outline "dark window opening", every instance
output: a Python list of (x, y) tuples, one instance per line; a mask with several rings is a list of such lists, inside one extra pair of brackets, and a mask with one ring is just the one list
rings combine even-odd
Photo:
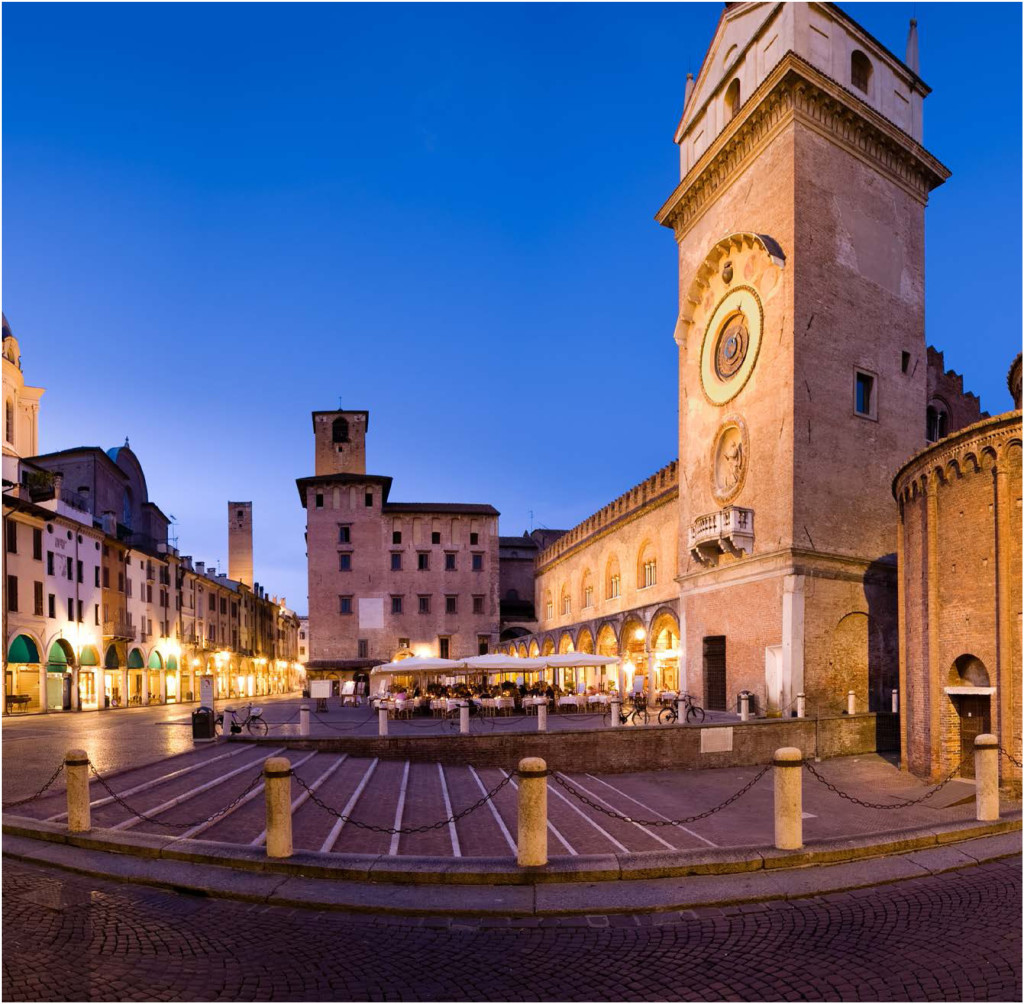
[(474, 546), (478, 545), (479, 541), (479, 534), (474, 532), (475, 533), (470, 533), (470, 545)]
[(364, 496), (364, 503), (365, 507), (373, 507), (373, 492), (367, 492)]
[(397, 571), (402, 569), (402, 557), (401, 553), (391, 553), (391, 571)]
[(349, 442), (349, 428), (347, 420), (343, 417), (339, 417), (334, 420), (332, 428), (332, 439), (334, 443), (342, 443)]
[(401, 531), (393, 531), (392, 536), (392, 543), (397, 545), (402, 543), (402, 535)]
[(872, 70), (870, 59), (862, 52), (856, 49), (851, 56), (851, 83), (856, 88), (867, 94), (869, 87)]
[(903, 351), (901, 358), (901, 371), (904, 373), (908, 373), (911, 357), (909, 352)]
[(855, 387), (855, 410), (857, 414), (866, 417), (875, 417), (874, 382), (874, 376), (857, 371)]

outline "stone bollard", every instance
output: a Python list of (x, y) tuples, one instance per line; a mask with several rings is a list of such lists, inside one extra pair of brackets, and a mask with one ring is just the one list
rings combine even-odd
[(801, 750), (795, 747), (784, 747), (776, 750), (774, 757), (774, 802), (775, 848), (782, 850), (796, 850), (802, 848), (802, 770), (803, 760)]
[(856, 696), (854, 690), (849, 690), (847, 697), (847, 715), (853, 715), (856, 713)]
[(378, 732), (379, 736), (388, 736), (388, 710), (384, 707), (378, 707)]
[(676, 703), (677, 718), (676, 720), (677, 724), (686, 724), (686, 703), (684, 699), (679, 698)]
[(610, 726), (614, 728), (621, 726), (621, 704), (619, 700), (614, 700), (610, 702), (611, 711), (610, 716)]
[(89, 759), (86, 751), (79, 749), (71, 749), (66, 752), (65, 762), (68, 832), (85, 832), (91, 829), (91, 817), (89, 787)]
[(535, 757), (526, 757), (519, 762), (518, 817), (518, 865), (522, 867), (546, 866), (548, 859), (547, 836), (547, 770), (545, 760)]
[(893, 689), (891, 696), (891, 711), (895, 714), (899, 712), (899, 702), (898, 689)]
[(290, 857), (293, 851), (291, 805), (291, 762), (285, 757), (271, 757), (265, 761), (263, 770), (266, 810), (266, 845), (268, 858), (283, 858)]
[(303, 705), (300, 707), (299, 726), (299, 734), (302, 736), (309, 736), (310, 724), (310, 710), (308, 705)]
[(796, 715), (798, 718), (802, 718), (806, 717), (806, 699), (805, 694), (801, 693), (797, 695), (796, 702)]
[(992, 734), (979, 734), (974, 741), (974, 751), (976, 786), (976, 820), (981, 821), (993, 821), (999, 819), (999, 783), (998, 779), (999, 763), (998, 738)]
[(468, 702), (462, 702), (459, 708), (459, 733), (465, 735), (470, 733), (470, 711)]
[(541, 732), (547, 732), (548, 724), (547, 718), (548, 714), (548, 708), (546, 703), (537, 706), (537, 729)]
[(744, 722), (748, 721), (750, 716), (749, 713), (749, 697), (745, 694), (740, 696), (740, 720)]

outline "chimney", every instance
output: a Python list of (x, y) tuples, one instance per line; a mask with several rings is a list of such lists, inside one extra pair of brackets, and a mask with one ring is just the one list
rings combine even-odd
[(102, 528), (105, 535), (112, 537), (116, 537), (117, 533), (115, 512), (107, 510), (102, 513)]
[(917, 25), (917, 20), (912, 17), (909, 23), (909, 28), (906, 49), (906, 56), (905, 61), (907, 66), (916, 74), (920, 75), (920, 66), (918, 40)]
[(201, 575), (205, 574), (205, 562), (201, 561), (196, 561), (196, 571)]

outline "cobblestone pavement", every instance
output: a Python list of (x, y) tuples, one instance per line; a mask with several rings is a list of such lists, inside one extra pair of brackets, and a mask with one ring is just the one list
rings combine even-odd
[(1017, 858), (886, 886), (801, 900), (657, 914), (471, 921), (467, 919), (376, 917), (272, 907), (201, 898), (81, 877), (9, 860), (3, 870), (3, 994), (5, 1000), (507, 1000), (977, 1000), (1021, 1000), (1021, 861)]

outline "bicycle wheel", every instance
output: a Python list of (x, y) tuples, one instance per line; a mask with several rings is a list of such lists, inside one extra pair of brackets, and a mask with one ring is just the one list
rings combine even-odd
[(639, 724), (645, 725), (649, 723), (650, 717), (649, 713), (645, 707), (634, 711), (634, 719)]
[(661, 709), (658, 715), (658, 723), (663, 725), (670, 724), (676, 720), (677, 716), (675, 711), (670, 707), (666, 707)]
[(215, 733), (221, 737), (224, 733), (224, 716), (222, 714), (215, 717)]
[(705, 718), (705, 712), (703, 708), (695, 705), (688, 707), (685, 718), (689, 724), (691, 720), (696, 723), (702, 723)]
[(261, 716), (255, 716), (250, 718), (247, 724), (248, 731), (251, 735), (266, 736), (269, 730), (267, 722)]

